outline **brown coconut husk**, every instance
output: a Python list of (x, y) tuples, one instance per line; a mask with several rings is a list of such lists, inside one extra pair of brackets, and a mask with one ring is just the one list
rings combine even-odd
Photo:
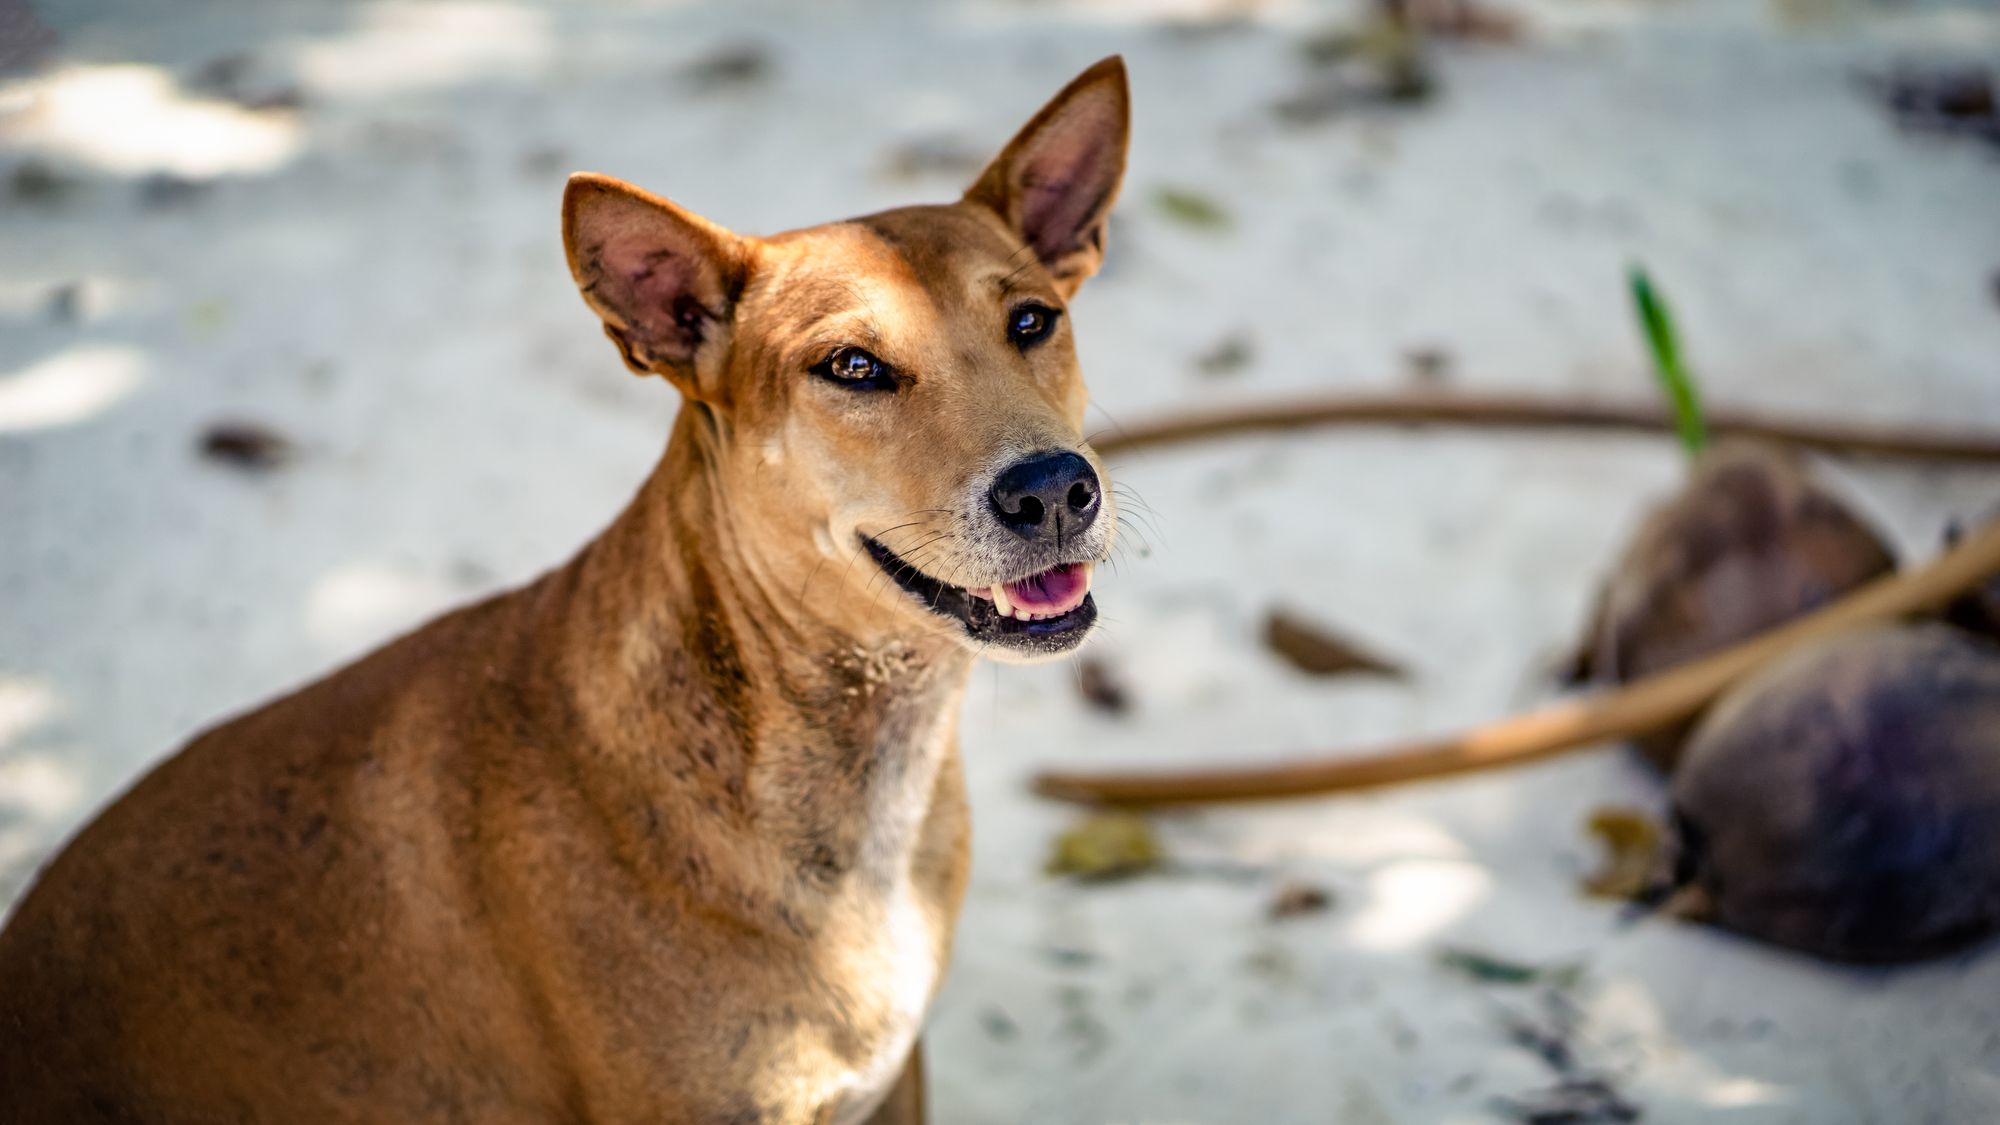
[[(1757, 443), (1734, 442), (1716, 446), (1698, 461), (1685, 488), (1649, 514), (1618, 561), (1600, 595), (1571, 673), (1573, 679), (1613, 683), (1631, 682), (1714, 651), (1828, 603), (1848, 591), (1894, 571), (1897, 562), (1885, 540), (1814, 476), (1802, 458), (1789, 450)], [(1672, 770), (1692, 725), (1692, 720), (1635, 738), (1634, 745), (1661, 770)]]
[(2000, 645), (1939, 622), (1861, 629), (1801, 650), (1762, 669), (1717, 703), (1690, 737), (1672, 786), (1677, 910), (1773, 943), (1835, 960), (1874, 963), (1904, 962), (1957, 950), (2000, 931)]

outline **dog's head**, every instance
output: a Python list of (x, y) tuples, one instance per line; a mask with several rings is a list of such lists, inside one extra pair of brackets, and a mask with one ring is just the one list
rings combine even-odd
[(1108, 554), (1117, 521), (1108, 479), (1082, 431), (1086, 398), (1065, 303), (1102, 260), (1105, 224), (1124, 168), (1129, 115), (1124, 66), (1114, 57), (1089, 68), (1029, 121), (956, 204), (905, 208), (764, 238), (738, 235), (627, 184), (592, 174), (572, 177), (564, 202), (564, 240), (574, 278), (633, 371), (667, 377), (685, 396), (683, 432), (699, 443), (733, 538), (750, 544), (739, 563), (778, 607), (808, 613), (859, 637), (926, 629), (1002, 659), (1029, 659), (1073, 650), (1095, 622), (1091, 568)]

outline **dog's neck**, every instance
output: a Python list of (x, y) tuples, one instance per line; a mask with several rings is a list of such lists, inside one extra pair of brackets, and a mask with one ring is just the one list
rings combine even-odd
[(684, 408), (665, 456), (629, 507), (570, 566), (550, 576), (542, 595), (546, 626), (562, 636), (559, 675), (585, 735), (579, 777), (638, 863), (667, 863), (662, 875), (739, 903), (774, 900), (784, 926), (810, 928), (812, 907), (860, 879), (876, 883), (903, 878), (954, 742), (956, 715), (973, 658), (963, 647), (937, 635), (877, 635), (864, 643), (811, 617), (793, 579), (747, 542), (716, 471), (716, 439), (692, 408)]

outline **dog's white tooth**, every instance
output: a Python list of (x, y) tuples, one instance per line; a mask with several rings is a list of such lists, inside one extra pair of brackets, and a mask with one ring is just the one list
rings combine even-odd
[(1013, 606), (1007, 595), (1005, 584), (996, 583), (991, 588), (992, 599), (996, 609), (1001, 616), (1012, 616), (1014, 611)]

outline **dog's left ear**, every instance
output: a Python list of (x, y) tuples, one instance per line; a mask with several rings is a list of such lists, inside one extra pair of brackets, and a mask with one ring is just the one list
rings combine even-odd
[(692, 400), (718, 403), (722, 396), (719, 373), (738, 301), (749, 274), (750, 242), (664, 199), (610, 177), (580, 172), (568, 181), (563, 204), (563, 240), (573, 276), (586, 301), (604, 322), (605, 330), (633, 372), (663, 375)]
[(1065, 87), (1020, 131), (966, 193), (966, 200), (989, 207), (1011, 226), (1034, 251), (1067, 298), (1101, 265), (1105, 225), (1123, 175), (1129, 138), (1129, 92), (1123, 59), (1114, 55), (1095, 64)]

